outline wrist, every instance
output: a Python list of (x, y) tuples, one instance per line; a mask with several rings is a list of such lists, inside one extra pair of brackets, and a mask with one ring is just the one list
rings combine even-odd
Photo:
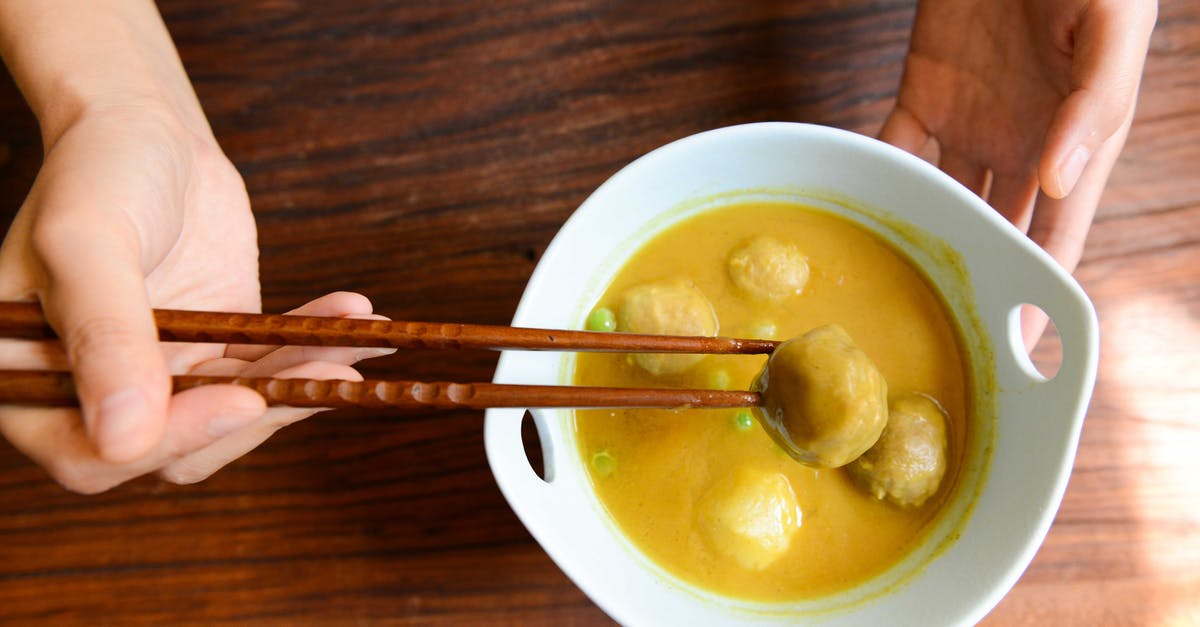
[(68, 128), (87, 115), (108, 110), (140, 109), (173, 118), (193, 133), (211, 137), (211, 132), (169, 36), (153, 3), (148, 0), (92, 0), (82, 3), (71, 0), (4, 0), (0, 5), (0, 51), (41, 126), (45, 150), (49, 150)]

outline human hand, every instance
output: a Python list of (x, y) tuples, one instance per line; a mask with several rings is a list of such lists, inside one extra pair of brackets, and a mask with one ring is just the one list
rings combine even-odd
[[(1157, 15), (1156, 0), (920, 0), (897, 102), (880, 132), (881, 139), (916, 154), (932, 139), (938, 142), (940, 168), (981, 196), (1071, 272), (1077, 266), (1100, 196), (1128, 133), (1149, 40)], [(1027, 346), (1032, 347), (1045, 326), (1045, 317), (1026, 311), (1022, 326)]]
[[(314, 413), (311, 409), (267, 408), (258, 393), (236, 386), (208, 386), (170, 395), (170, 373), (190, 374), (362, 379), (349, 364), (382, 351), (347, 348), (247, 347), (158, 343), (150, 307), (256, 312), (260, 310), (255, 226), (242, 180), (209, 136), (192, 132), (156, 108), (133, 105), (92, 109), (76, 120), (48, 149), (42, 169), (0, 249), (0, 300), (39, 299), (63, 343), (0, 342), (0, 368), (73, 370), (83, 410), (0, 408), (0, 433), (69, 489), (90, 494), (153, 471), (176, 483), (196, 482), (258, 445), (278, 428)], [(296, 313), (331, 316), (367, 316), (372, 306), (361, 296), (339, 292), (311, 302)]]

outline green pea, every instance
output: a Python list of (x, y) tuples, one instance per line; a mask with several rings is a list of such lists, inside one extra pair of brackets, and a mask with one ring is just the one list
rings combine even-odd
[(591, 459), (591, 464), (594, 471), (598, 476), (606, 478), (614, 472), (616, 465), (616, 461), (608, 451), (605, 450), (594, 453)]
[(749, 410), (740, 410), (735, 417), (735, 423), (739, 431), (748, 431), (754, 426), (754, 419)]
[(612, 310), (606, 307), (598, 307), (591, 312), (586, 321), (586, 328), (591, 331), (614, 331), (616, 327), (616, 317)]

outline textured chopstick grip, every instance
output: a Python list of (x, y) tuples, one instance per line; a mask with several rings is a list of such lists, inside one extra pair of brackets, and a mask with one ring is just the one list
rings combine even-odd
[[(578, 387), (465, 383), (368, 380), (364, 381), (297, 379), (279, 379), (260, 377), (177, 376), (173, 378), (175, 392), (210, 384), (234, 384), (254, 389), (271, 405), (323, 408), (357, 407), (410, 409), (427, 408), (433, 409), (511, 407), (649, 407), (672, 408), (699, 407), (747, 407), (761, 404), (760, 394), (747, 391)], [(42, 371), (0, 371), (0, 404), (76, 407), (78, 403), (70, 373)]]

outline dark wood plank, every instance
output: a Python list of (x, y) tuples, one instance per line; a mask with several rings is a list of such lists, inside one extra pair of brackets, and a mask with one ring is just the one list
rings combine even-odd
[[(913, 0), (666, 3), (618, 1), (404, 3), (375, 0), (161, 0), (160, 5), (221, 143), (246, 179), (260, 228), (266, 310), (283, 311), (331, 290), (360, 290), (393, 318), (503, 324), (510, 319), (528, 275), (563, 219), (604, 179), (638, 155), (673, 139), (712, 127), (759, 120), (801, 120), (873, 133), (894, 97), (913, 12)], [(146, 478), (92, 498), (67, 494), (5, 443), (0, 451), (0, 622), (19, 624), (606, 624), (610, 622), (549, 560), (509, 510), (492, 479), (483, 454), (480, 411), (404, 414), (342, 411), (297, 424), (201, 485), (177, 487)], [(1098, 306), (1104, 340), (1100, 376), (1066, 500), (1043, 548), (1021, 581), (985, 622), (994, 625), (1189, 624), (1200, 616), (1199, 456), (1200, 254), (1200, 6), (1187, 0), (1163, 1), (1134, 128), (1106, 195), (1078, 275)], [(0, 212), (12, 216), (36, 175), (41, 149), (36, 125), (10, 81), (0, 79)], [(415, 350), (368, 365), (368, 375), (480, 381), (489, 379), (497, 356), (487, 351), (437, 355)], [(1052, 336), (1039, 349), (1038, 360), (1052, 359)]]

